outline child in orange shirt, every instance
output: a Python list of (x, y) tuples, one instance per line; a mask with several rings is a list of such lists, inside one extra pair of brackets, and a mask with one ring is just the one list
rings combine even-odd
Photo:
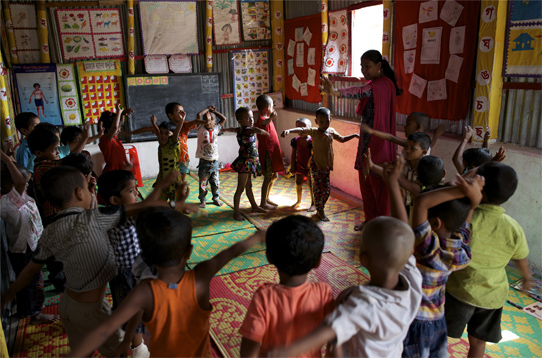
[[(240, 355), (244, 357), (254, 357), (265, 356), (271, 348), (287, 345), (306, 335), (319, 326), (324, 317), (334, 309), (334, 302), (331, 288), (328, 284), (320, 282), (305, 282), (309, 271), (319, 266), (324, 243), (324, 235), (318, 226), (310, 218), (295, 215), (281, 219), (270, 226), (266, 235), (267, 257), (270, 263), (276, 266), (280, 279), (280, 284), (268, 283), (258, 288), (254, 295), (239, 333), (243, 336)], [(306, 355), (313, 357), (321, 355), (319, 348)]]

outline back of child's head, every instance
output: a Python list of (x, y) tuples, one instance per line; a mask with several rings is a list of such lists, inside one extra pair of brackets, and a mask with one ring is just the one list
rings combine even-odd
[(107, 133), (112, 126), (114, 122), (116, 116), (115, 112), (108, 111), (104, 111), (100, 116), (99, 121), (98, 119), (99, 124), (101, 122), (105, 133)]
[(431, 143), (431, 138), (426, 134), (422, 132), (414, 132), (406, 139), (418, 144), (422, 150), (429, 150)]
[(52, 205), (59, 209), (61, 209), (72, 200), (74, 193), (77, 188), (85, 188), (88, 184), (81, 172), (77, 169), (73, 167), (63, 166), (57, 166), (59, 167), (54, 167), (45, 172), (41, 179), (40, 184), (45, 197)]
[(361, 260), (363, 255), (367, 256), (372, 268), (383, 272), (387, 270), (397, 273), (403, 268), (411, 255), (413, 251), (415, 239), (414, 234), (410, 226), (404, 222), (395, 218), (381, 216), (367, 222), (362, 233), (361, 246)]
[(469, 148), (463, 152), (463, 156), (462, 156), (465, 166), (469, 170), (491, 161), (492, 158), (489, 149), (485, 148)]
[(20, 131), (21, 129), (28, 130), (31, 122), (34, 118), (38, 118), (38, 117), (35, 113), (29, 112), (21, 112), (15, 116), (15, 124), (16, 128)]
[(477, 168), (476, 173), (485, 178), (485, 184), (483, 188), (484, 198), (483, 202), (485, 202), (496, 205), (500, 205), (506, 202), (516, 191), (518, 183), (518, 177), (516, 172), (512, 167), (502, 163), (494, 161), (489, 162), (484, 164)]
[(442, 180), (444, 176), (444, 164), (442, 160), (436, 156), (426, 155), (419, 159), (416, 170), (418, 180), (422, 186), (426, 187), (433, 185), (438, 185)]
[(93, 164), (91, 158), (87, 155), (83, 153), (72, 153), (61, 160), (61, 165), (66, 166), (73, 167), (79, 170), (83, 175), (87, 176), (92, 173), (93, 168)]
[(248, 114), (251, 110), (247, 107), (239, 107), (235, 112), (235, 116), (237, 121), (242, 120), (245, 114)]
[(36, 129), (39, 125), (39, 127), (42, 128), (49, 130), (52, 133), (56, 135), (58, 135), (60, 132), (59, 128), (56, 126), (50, 123), (46, 122), (42, 122), (35, 126)]
[(160, 123), (159, 128), (160, 129), (164, 129), (170, 131), (170, 132), (174, 132), (176, 127), (176, 125), (174, 122), (170, 121), (164, 121)]
[[(469, 197), (463, 197), (463, 198), (447, 201), (436, 206), (432, 207), (428, 210), (428, 219), (439, 218), (447, 231), (452, 232), (458, 231), (467, 218), (470, 208), (471, 203)], [(427, 192), (444, 187), (443, 185), (432, 185), (421, 192)]]
[(113, 170), (101, 174), (99, 178), (97, 183), (98, 187), (98, 193), (105, 202), (109, 204), (111, 203), (111, 197), (121, 197), (121, 191), (128, 185), (131, 180), (135, 180), (133, 173), (127, 170)]
[(174, 110), (176, 106), (183, 106), (180, 103), (176, 102), (169, 102), (165, 107), (165, 111), (166, 115), (173, 114), (174, 114)]
[(296, 127), (299, 127), (298, 123), (300, 123), (304, 124), (305, 127), (309, 127), (309, 129), (312, 125), (311, 121), (307, 118), (305, 117), (301, 117), (296, 120)]
[(258, 111), (261, 111), (272, 105), (273, 105), (273, 101), (271, 97), (269, 95), (265, 94), (258, 96), (256, 100), (256, 105), (258, 109)]
[(318, 108), (315, 114), (316, 114), (316, 117), (323, 116), (328, 117), (328, 119), (331, 115), (331, 113), (329, 109), (325, 107), (322, 107)]
[(57, 135), (52, 132), (47, 123), (41, 123), (36, 125), (33, 130), (29, 135), (27, 139), (30, 151), (34, 154), (38, 150), (43, 152), (52, 145), (59, 143), (59, 139)]
[(419, 128), (421, 132), (424, 132), (429, 129), (430, 123), (430, 118), (426, 113), (420, 112), (413, 112), (407, 117), (410, 117), (421, 127)]
[(277, 267), (278, 270), (290, 276), (302, 275), (308, 272), (319, 264), (324, 244), (324, 235), (320, 228), (311, 219), (304, 216), (292, 215), (275, 222), (268, 229), (266, 235), (267, 255), (270, 262)]
[(82, 129), (76, 126), (66, 126), (62, 131), (60, 135), (60, 140), (63, 145), (67, 145), (75, 141), (76, 138), (83, 133)]
[(161, 267), (169, 267), (177, 265), (181, 260), (191, 245), (192, 224), (191, 219), (178, 211), (167, 207), (151, 207), (143, 210), (139, 213), (136, 223), (136, 227), (143, 258), (148, 265), (155, 265)]
[[(8, 193), (13, 188), (14, 182), (10, 172), (7, 166), (4, 162), (0, 162), (1, 164), (1, 170), (0, 175), (1, 183), (1, 194), (4, 195)], [(26, 180), (30, 179), (30, 174), (28, 170), (23, 166), (17, 163), (14, 163), (16, 167)]]

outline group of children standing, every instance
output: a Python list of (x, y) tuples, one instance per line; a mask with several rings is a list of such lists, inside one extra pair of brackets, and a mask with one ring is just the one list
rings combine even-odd
[[(365, 154), (366, 167), (383, 178), (390, 193), (391, 217), (380, 217), (367, 222), (361, 235), (360, 260), (372, 276), (368, 285), (349, 287), (334, 300), (328, 284), (306, 282), (309, 271), (319, 266), (325, 237), (314, 221), (302, 216), (288, 216), (186, 272), (186, 264), (192, 252), (192, 221), (182, 213), (195, 209), (186, 203), (188, 188), (184, 176), (188, 171), (187, 132), (198, 124), (199, 190), (200, 207), (205, 207), (208, 181), (215, 205), (220, 205), (217, 154), (218, 131), (236, 133), (240, 148), (232, 167), (238, 174), (238, 186), (234, 196), (234, 219), (242, 220), (239, 208), (240, 196), (245, 191), (254, 212), (263, 212), (277, 207), (268, 197), (277, 175), (284, 168), (274, 120), (277, 116), (269, 95), (258, 97), (259, 117), (255, 124), (251, 109), (243, 107), (234, 112), (240, 128), (220, 128), (226, 120), (212, 105), (199, 113), (196, 120), (188, 122), (182, 104), (172, 102), (165, 107), (169, 120), (158, 125), (155, 115), (151, 117), (152, 131), (158, 136), (160, 173), (153, 192), (143, 202), (138, 202), (137, 183), (118, 137), (124, 115), (131, 115), (131, 109), (102, 114), (100, 146), (106, 160), (105, 172), (96, 180), (89, 156), (80, 153), (89, 139), (88, 128), (65, 139), (71, 153), (61, 161), (58, 132), (28, 113), (16, 117), (16, 126), (25, 137), (16, 158), (29, 151), (35, 155), (32, 191), (36, 201), (25, 192), (31, 174), (2, 152), (2, 218), (6, 221), (9, 249), (17, 263), (18, 278), (2, 296), (2, 306), (18, 295), (18, 311), (44, 323), (59, 318), (40, 314), (43, 301), (42, 266), (61, 262), (66, 283), (58, 310), (74, 356), (90, 355), (96, 348), (105, 356), (127, 355), (131, 347), (133, 357), (152, 356), (209, 356), (210, 281), (225, 264), (258, 242), (265, 242), (267, 258), (279, 271), (280, 284), (266, 284), (256, 291), (241, 327), (241, 356), (318, 356), (326, 343), (329, 354), (370, 357), (447, 357), (447, 336), (459, 338), (467, 325), (471, 356), (482, 356), (487, 342), (500, 341), (500, 319), (508, 288), (504, 266), (513, 258), (524, 276), (524, 288), (529, 286), (528, 248), (522, 228), (500, 206), (514, 194), (518, 180), (514, 169), (500, 162), (505, 157), (502, 150), (493, 158), (482, 148), (468, 153), (462, 141), (455, 159), (458, 170), (472, 169), (449, 184), (440, 185), (445, 175), (442, 160), (428, 154), (436, 139), (425, 134), (429, 118), (420, 112), (409, 115), (405, 128), (406, 141), (366, 127), (363, 131), (406, 147), (394, 163), (381, 165), (372, 163), (370, 149)], [(341, 136), (330, 126), (331, 114), (326, 107), (317, 110), (314, 128), (307, 118), (299, 118), (295, 127), (281, 134), (300, 133), (292, 142), (299, 207), (303, 177), (310, 173), (309, 185), (319, 220), (328, 220), (324, 210), (330, 191), (329, 171), (333, 169), (333, 139), (343, 143), (360, 135)], [(261, 172), (264, 176), (260, 205), (253, 196), (251, 177)], [(151, 334), (151, 341), (143, 343), (141, 322)], [(109, 283), (113, 299), (113, 311), (104, 296)], [(21, 295), (24, 289), (41, 291), (41, 296), (26, 292), (27, 302)], [(97, 196), (104, 206), (97, 207)], [(39, 299), (28, 302), (30, 295)]]

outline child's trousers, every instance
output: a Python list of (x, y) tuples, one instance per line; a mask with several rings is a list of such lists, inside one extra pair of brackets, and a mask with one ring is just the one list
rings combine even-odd
[(199, 197), (200, 202), (204, 202), (207, 194), (207, 184), (209, 183), (211, 187), (212, 195), (212, 200), (219, 200), (219, 175), (218, 160), (210, 161), (201, 158), (198, 166), (199, 186)]
[(310, 168), (312, 179), (312, 188), (316, 209), (319, 211), (323, 211), (329, 197), (331, 191), (330, 180), (330, 169), (319, 169), (312, 158), (310, 164)]
[[(42, 272), (40, 271), (32, 280), (29, 285), (16, 294), (17, 304), (17, 314), (21, 317), (28, 317), (40, 314), (44, 304), (44, 285)], [(28, 246), (26, 253), (13, 253), (8, 251), (8, 256), (13, 269), (17, 277), (31, 260), (32, 252)]]

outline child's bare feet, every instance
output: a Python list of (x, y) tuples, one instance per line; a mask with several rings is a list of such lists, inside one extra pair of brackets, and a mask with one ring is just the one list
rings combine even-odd
[(207, 202), (203, 201), (197, 206), (200, 208), (204, 208), (206, 207), (206, 203)]
[(56, 321), (59, 319), (59, 315), (49, 314), (44, 314), (40, 313), (31, 317), (30, 324), (34, 325), (45, 324), (51, 323)]
[(365, 223), (366, 222), (362, 222), (362, 223), (355, 225), (354, 228), (355, 231), (362, 231), (364, 227)]
[[(261, 204), (259, 208), (266, 210), (274, 210), (278, 207), (276, 206), (270, 205), (266, 203), (265, 204)], [(254, 212), (254, 209), (253, 210)]]
[(233, 217), (234, 219), (238, 221), (242, 221), (246, 219), (238, 212), (234, 212)]
[(257, 213), (267, 213), (266, 207), (265, 209), (263, 206), (253, 206), (252, 208), (252, 212)]
[(317, 213), (318, 218), (322, 221), (327, 222), (331, 221), (330, 220), (325, 214), (326, 213), (322, 210), (318, 210)]
[(316, 208), (314, 204), (311, 204), (310, 208), (306, 211), (311, 212), (317, 211), (316, 210)]
[(187, 215), (191, 213), (189, 210), (185, 209), (183, 209), (183, 214)]
[(296, 209), (297, 208), (300, 206), (301, 202), (299, 201), (297, 201), (293, 206), (292, 204), (292, 208)]
[(269, 205), (276, 207), (280, 206), (269, 199), (267, 199), (266, 203)]
[(223, 203), (218, 199), (214, 199), (213, 202), (214, 205), (219, 206), (219, 207), (223, 205)]

